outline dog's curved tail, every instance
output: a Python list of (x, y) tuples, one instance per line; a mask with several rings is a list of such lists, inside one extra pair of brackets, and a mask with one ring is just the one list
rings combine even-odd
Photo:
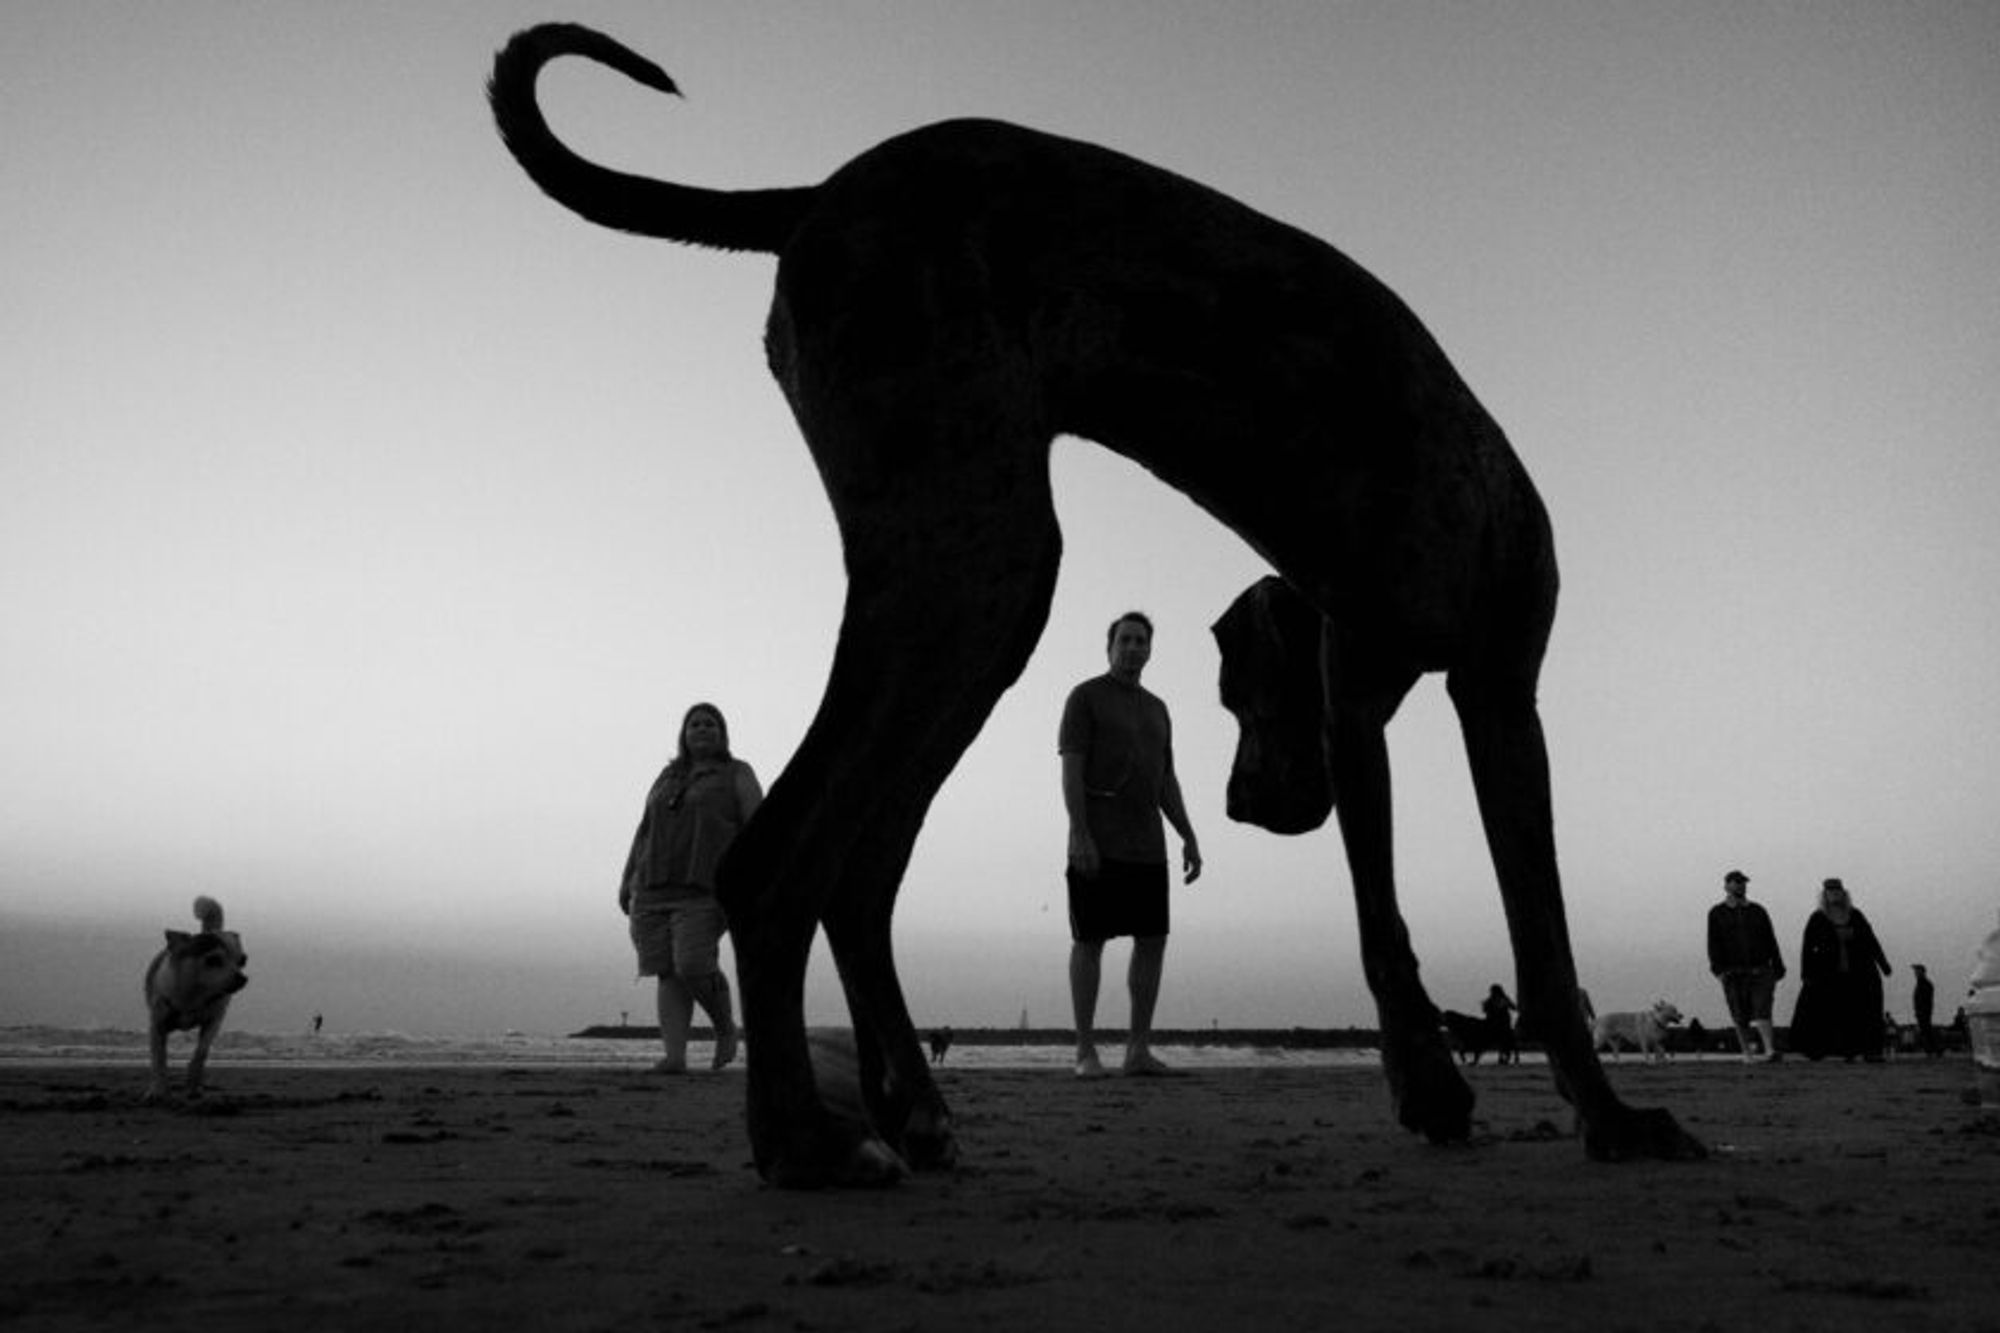
[(193, 912), (204, 932), (217, 933), (222, 930), (224, 919), (223, 910), (220, 904), (214, 899), (205, 895), (196, 896), (193, 905)]
[(678, 96), (680, 90), (663, 70), (611, 38), (579, 24), (543, 24), (518, 32), (497, 55), (486, 91), (503, 141), (532, 180), (550, 197), (594, 223), (631, 233), (726, 250), (777, 253), (783, 249), (816, 193), (812, 187), (727, 191), (687, 186), (613, 171), (581, 158), (558, 139), (548, 125), (536, 100), (535, 83), (543, 66), (565, 55), (583, 56), (620, 71), (643, 85)]

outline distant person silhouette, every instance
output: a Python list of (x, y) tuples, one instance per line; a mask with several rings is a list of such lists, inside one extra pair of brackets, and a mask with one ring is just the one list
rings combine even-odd
[[(1748, 876), (1740, 870), (1731, 870), (1724, 877), (1724, 899), (1710, 907), (1707, 917), (1707, 955), (1712, 974), (1720, 981), (1742, 1058), (1747, 1062), (1779, 1060), (1772, 1015), (1776, 983), (1787, 971), (1768, 914), (1761, 905), (1748, 900)], [(1761, 1043), (1759, 1051), (1753, 1052), (1750, 1038), (1753, 1027)]]
[(954, 1039), (954, 1034), (951, 1026), (945, 1026), (932, 1031), (929, 1037), (929, 1047), (930, 1057), (933, 1064), (942, 1064), (947, 1057)]
[(1512, 1016), (1517, 1007), (1499, 983), (1493, 983), (1481, 1005), (1489, 1033), (1489, 1042), (1496, 1051), (1496, 1061), (1501, 1064), (1518, 1062), (1519, 1055)]
[(1067, 887), (1072, 940), (1070, 982), (1076, 1033), (1075, 1074), (1093, 1078), (1105, 1073), (1096, 1048), (1094, 1028), (1104, 942), (1124, 935), (1134, 939), (1128, 974), (1131, 1015), (1123, 1072), (1132, 1075), (1157, 1075), (1170, 1071), (1150, 1050), (1151, 1027), (1161, 979), (1169, 922), (1169, 874), (1162, 814), (1181, 837), (1184, 880), (1193, 884), (1202, 870), (1201, 856), (1174, 769), (1170, 718), (1165, 704), (1139, 683), (1152, 648), (1153, 625), (1143, 613), (1129, 612), (1112, 621), (1106, 635), (1107, 672), (1078, 684), (1067, 698), (1059, 730), (1063, 798), (1068, 817)]
[(1893, 971), (1867, 917), (1854, 905), (1840, 878), (1829, 878), (1823, 882), (1819, 906), (1809, 917), (1803, 935), (1800, 964), (1801, 987), (1790, 1030), (1792, 1045), (1813, 1061), (1833, 1054), (1851, 1061), (1858, 1057), (1874, 1062), (1882, 1061), (1884, 1040), (1882, 979)]
[(1912, 992), (1912, 1004), (1918, 1044), (1927, 1057), (1935, 1058), (1941, 1054), (1941, 1042), (1933, 1025), (1935, 996), (1935, 989), (1924, 964), (1912, 964), (1912, 970), (1915, 979)]
[(311, 1027), (312, 1034), (316, 1036), (321, 1032), (323, 1021), (323, 1014), (316, 1013), (313, 1017)]
[(726, 720), (714, 705), (698, 702), (686, 712), (677, 739), (677, 753), (651, 786), (620, 884), (618, 906), (628, 915), (641, 976), (656, 976), (657, 1011), (664, 1056), (653, 1067), (663, 1073), (684, 1073), (693, 1008), (698, 1003), (713, 1023), (716, 1043), (711, 1067), (721, 1069), (734, 1060), (739, 1042), (730, 989), (719, 965), (719, 941), (726, 929), (725, 915), (715, 896), (715, 872), (722, 855), (763, 799), (752, 767), (730, 754)]

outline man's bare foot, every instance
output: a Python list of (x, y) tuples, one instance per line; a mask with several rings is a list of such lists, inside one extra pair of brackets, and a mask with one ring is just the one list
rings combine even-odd
[(662, 1057), (651, 1066), (652, 1072), (663, 1074), (683, 1074), (687, 1072), (687, 1065), (684, 1057), (679, 1059), (671, 1057)]
[(1126, 1076), (1145, 1077), (1160, 1077), (1177, 1075), (1178, 1071), (1167, 1065), (1147, 1051), (1139, 1051), (1127, 1055), (1123, 1065), (1123, 1072)]
[(1075, 1076), (1080, 1079), (1094, 1079), (1106, 1077), (1106, 1072), (1095, 1049), (1079, 1053), (1074, 1066)]

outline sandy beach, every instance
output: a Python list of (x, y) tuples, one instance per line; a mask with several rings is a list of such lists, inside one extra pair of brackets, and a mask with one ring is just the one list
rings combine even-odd
[(743, 1072), (661, 1078), (634, 1068), (439, 1068), (213, 1067), (211, 1096), (188, 1106), (141, 1105), (144, 1071), (131, 1065), (0, 1066), (1, 1324), (24, 1329), (543, 1329), (1813, 1329), (2000, 1330), (2000, 1127), (1965, 1103), (1966, 1059), (1870, 1066), (1626, 1061), (1613, 1074), (1630, 1101), (1670, 1106), (1714, 1151), (1702, 1164), (1587, 1164), (1540, 1066), (1472, 1068), (1482, 1122), (1471, 1147), (1434, 1149), (1394, 1128), (1372, 1069), (1244, 1068), (1152, 1080), (1077, 1081), (1056, 1070), (943, 1070), (964, 1146), (961, 1169), (879, 1192), (798, 1194), (760, 1186), (740, 1127)]

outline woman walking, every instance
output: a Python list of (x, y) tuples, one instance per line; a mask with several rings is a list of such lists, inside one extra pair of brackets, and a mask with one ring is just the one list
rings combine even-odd
[(714, 705), (698, 702), (686, 712), (679, 732), (676, 755), (652, 785), (622, 878), (618, 901), (628, 918), (641, 976), (656, 976), (658, 1020), (664, 1052), (654, 1069), (666, 1073), (684, 1073), (693, 1008), (698, 1004), (714, 1024), (715, 1046), (711, 1068), (722, 1069), (736, 1058), (738, 1039), (729, 985), (719, 966), (719, 943), (727, 925), (715, 892), (715, 871), (723, 854), (763, 798), (751, 766), (731, 755), (726, 721)]

